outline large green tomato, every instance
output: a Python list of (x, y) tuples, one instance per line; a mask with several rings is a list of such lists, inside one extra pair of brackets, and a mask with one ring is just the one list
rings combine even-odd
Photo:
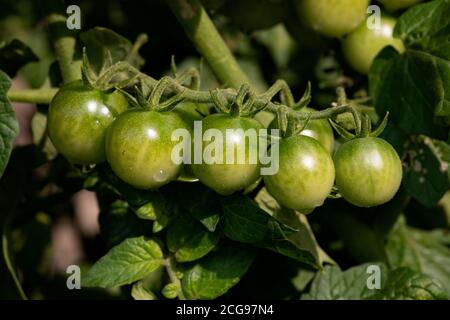
[(264, 176), (264, 181), (268, 191), (281, 205), (298, 211), (304, 213), (310, 213), (316, 206), (321, 206), (333, 187), (335, 176), (335, 171), (332, 159), (330, 155), (318, 141), (309, 136), (292, 136), (281, 140), (279, 146), (279, 169), (276, 174)]
[(366, 11), (370, 1), (368, 0), (296, 0), (295, 2), (300, 20), (305, 26), (323, 35), (331, 37), (340, 37), (358, 27), (364, 20), (366, 15)]
[(403, 53), (405, 49), (402, 41), (393, 37), (393, 30), (395, 26), (396, 20), (390, 17), (382, 16), (380, 26), (375, 28), (369, 29), (366, 23), (362, 23), (359, 27), (344, 38), (342, 42), (342, 49), (347, 62), (357, 71), (363, 74), (368, 74), (373, 61), (380, 51), (385, 47), (389, 45), (393, 46), (398, 52)]
[(137, 188), (144, 189), (155, 189), (170, 182), (178, 177), (183, 164), (176, 164), (172, 159), (172, 150), (179, 143), (176, 141), (172, 141), (172, 133), (177, 129), (183, 129), (190, 130), (179, 116), (171, 112), (161, 113), (155, 111), (141, 110), (130, 110), (120, 115), (113, 123), (107, 131), (106, 142), (106, 156), (108, 161), (116, 175), (124, 181)]
[(394, 11), (408, 8), (414, 5), (423, 1), (424, 0), (377, 0), (389, 11)]
[(58, 151), (66, 157), (72, 164), (95, 164), (105, 160), (105, 156), (104, 147), (106, 130), (117, 116), (129, 107), (127, 100), (120, 92), (105, 93), (94, 89), (89, 88), (80, 81), (76, 81), (62, 86), (50, 103), (48, 114), (48, 135)]
[(283, 0), (227, 0), (223, 9), (223, 13), (236, 25), (246, 31), (269, 28), (282, 21), (284, 17), (284, 8)]
[[(260, 176), (260, 168), (258, 144), (253, 144), (246, 138), (245, 133), (247, 130), (254, 131), (258, 138), (259, 130), (264, 128), (258, 121), (250, 118), (237, 116), (236, 117), (226, 114), (214, 114), (205, 118), (202, 122), (202, 137), (206, 140), (205, 133), (216, 133), (222, 137), (222, 143), (214, 138), (210, 141), (203, 141), (201, 149), (193, 152), (201, 151), (203, 160), (201, 164), (192, 164), (191, 168), (194, 174), (202, 183), (211, 188), (221, 195), (228, 195), (246, 188), (253, 184)], [(231, 159), (227, 159), (226, 154), (227, 145), (229, 150), (234, 150), (234, 157)], [(242, 162), (238, 159), (238, 150), (242, 150), (243, 157)], [(208, 155), (216, 157), (217, 161), (213, 161)], [(256, 162), (251, 157), (251, 155), (256, 156)], [(227, 134), (227, 129), (234, 131)]]
[(368, 137), (354, 139), (344, 143), (338, 150), (334, 156), (334, 160), (336, 171), (336, 183), (340, 193), (346, 200), (356, 206), (363, 207), (371, 207), (380, 205), (385, 203), (392, 199), (398, 190), (400, 186), (402, 178), (402, 165), (397, 153), (391, 145), (385, 141), (379, 138)]
[[(311, 137), (315, 139), (331, 154), (333, 153), (334, 145), (334, 135), (333, 130), (327, 119), (319, 119), (315, 120), (310, 120), (307, 124), (305, 128), (298, 134)], [(278, 128), (278, 123), (277, 119), (274, 119), (269, 126), (269, 129), (274, 129)], [(311, 108), (304, 108), (301, 112), (313, 112), (317, 110)]]

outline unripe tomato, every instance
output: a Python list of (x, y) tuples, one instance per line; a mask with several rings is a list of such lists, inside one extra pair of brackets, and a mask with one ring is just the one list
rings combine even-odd
[(127, 100), (120, 92), (105, 93), (95, 89), (89, 88), (80, 81), (76, 81), (61, 87), (49, 105), (48, 118), (48, 134), (52, 142), (60, 153), (64, 155), (72, 164), (95, 164), (105, 160), (105, 156), (104, 147), (106, 130), (117, 116), (129, 107)]
[[(333, 130), (327, 119), (318, 119), (314, 120), (310, 120), (307, 124), (305, 128), (298, 134), (308, 136), (315, 139), (331, 154), (332, 154), (334, 147), (334, 135)], [(278, 129), (278, 123), (277, 119), (274, 119), (269, 126), (269, 129)], [(304, 108), (301, 112), (313, 112), (317, 110), (311, 108)]]
[(368, 74), (373, 61), (380, 51), (385, 47), (389, 45), (393, 46), (398, 52), (403, 53), (405, 49), (402, 41), (393, 37), (393, 31), (395, 26), (396, 20), (390, 17), (382, 16), (380, 26), (369, 29), (367, 23), (362, 23), (359, 27), (344, 38), (342, 42), (342, 49), (347, 62), (357, 71), (363, 74)]
[(333, 187), (335, 176), (335, 171), (332, 159), (327, 150), (316, 140), (309, 136), (292, 136), (281, 140), (279, 146), (279, 169), (276, 174), (264, 176), (264, 181), (268, 191), (280, 204), (288, 208), (296, 210), (303, 213), (310, 213), (316, 206), (321, 206)]
[[(202, 183), (223, 195), (229, 195), (237, 191), (245, 189), (254, 183), (260, 177), (260, 167), (259, 160), (258, 145), (251, 144), (244, 134), (247, 130), (255, 130), (257, 137), (263, 126), (257, 121), (250, 118), (225, 114), (216, 114), (205, 117), (202, 123), (202, 135), (209, 129), (217, 130), (216, 132), (221, 134), (223, 138), (223, 152), (217, 154), (218, 159), (223, 159), (223, 163), (207, 164), (203, 158), (203, 163), (199, 164), (192, 164), (191, 168), (194, 174)], [(225, 155), (227, 146), (234, 149), (234, 159), (229, 159), (230, 163), (226, 163), (227, 159)], [(214, 141), (204, 141), (202, 145), (202, 155), (205, 154), (205, 150), (212, 147)], [(238, 162), (238, 153), (237, 149), (245, 150), (243, 163)], [(227, 134), (227, 129), (233, 130), (240, 129), (244, 132), (235, 132), (232, 134)], [(256, 163), (251, 163), (250, 154), (257, 155)]]
[(285, 8), (282, 0), (227, 0), (223, 9), (223, 13), (230, 19), (232, 23), (244, 30), (249, 31), (269, 28), (282, 21), (284, 17), (284, 10)]
[(296, 0), (295, 2), (300, 20), (305, 26), (323, 35), (331, 37), (340, 37), (358, 27), (365, 20), (366, 11), (370, 1), (368, 0)]
[(120, 115), (113, 123), (107, 131), (106, 142), (106, 158), (115, 174), (124, 181), (137, 188), (144, 189), (155, 189), (177, 178), (183, 165), (172, 162), (172, 150), (179, 143), (176, 141), (172, 141), (172, 133), (177, 129), (183, 129), (190, 130), (179, 116), (171, 112), (161, 113), (156, 111), (140, 110), (130, 110)]
[(424, 0), (377, 0), (389, 11), (394, 11), (408, 8), (414, 5), (423, 1)]
[(379, 138), (369, 137), (364, 138), (357, 138), (344, 143), (340, 147), (334, 156), (334, 160), (336, 171), (336, 184), (340, 193), (344, 199), (356, 206), (363, 207), (368, 207), (377, 206), (385, 203), (392, 199), (398, 190), (400, 186), (402, 178), (402, 164), (397, 153), (389, 143)]

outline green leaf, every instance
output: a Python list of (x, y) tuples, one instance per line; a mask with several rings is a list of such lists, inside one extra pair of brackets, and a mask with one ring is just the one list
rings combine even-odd
[(420, 272), (440, 282), (443, 286), (448, 295), (450, 295), (450, 249), (444, 244), (438, 241), (439, 237), (436, 237), (436, 233), (418, 230), (407, 226), (403, 217), (400, 217), (391, 233), (389, 235), (387, 240), (386, 251), (388, 256), (389, 264), (393, 267), (405, 266), (410, 268), (415, 271)]
[[(408, 299), (422, 300), (443, 299), (447, 297), (440, 284), (425, 275), (413, 271), (407, 268), (402, 268), (390, 270), (382, 263), (369, 263), (353, 267), (345, 271), (341, 271), (339, 267), (335, 266), (326, 266), (323, 271), (318, 272), (312, 283), (311, 288), (309, 293), (302, 296), (302, 299), (307, 300), (317, 299), (320, 300), (370, 300), (395, 299), (399, 300)], [(372, 278), (378, 273), (370, 270), (370, 266), (379, 267), (380, 285), (379, 289), (370, 287), (369, 284), (373, 284)]]
[(11, 155), (12, 145), (14, 139), (18, 133), (19, 127), (13, 110), (7, 97), (7, 93), (11, 85), (9, 77), (2, 71), (0, 69), (0, 177), (2, 176), (5, 169), (7, 165), (10, 155)]
[(406, 48), (405, 54), (400, 55), (391, 47), (386, 48), (378, 55), (373, 64), (369, 76), (370, 92), (379, 115), (389, 111), (393, 122), (402, 130), (410, 134), (421, 134), (440, 139), (446, 138), (448, 133), (447, 129), (435, 124), (450, 125), (450, 88), (447, 84), (450, 80), (450, 19), (450, 0), (437, 0), (421, 5), (414, 6), (398, 19), (394, 35), (402, 39)]
[(107, 288), (119, 286), (132, 283), (145, 277), (145, 276), (159, 268), (162, 264), (163, 254), (159, 246), (155, 241), (142, 237), (132, 238), (127, 239), (120, 244), (114, 247), (104, 256), (94, 264), (94, 265), (82, 279), (82, 285), (88, 287), (100, 287)]
[[(369, 263), (350, 268), (344, 272), (337, 266), (327, 266), (321, 271), (317, 272), (316, 276), (312, 282), (310, 292), (302, 296), (302, 299), (307, 300), (311, 300), (315, 299), (320, 300), (344, 300), (349, 299), (354, 300), (365, 299), (373, 294), (372, 290), (368, 289), (367, 284), (367, 279), (371, 275), (367, 273), (367, 268), (371, 265), (377, 265), (383, 275), (386, 274), (387, 269), (384, 264), (377, 263), (375, 264)], [(385, 278), (382, 275), (381, 279)]]
[(236, 285), (247, 271), (254, 260), (255, 255), (255, 251), (247, 247), (239, 245), (233, 245), (224, 247), (202, 259), (190, 269), (186, 271), (182, 280), (182, 289), (187, 299), (214, 299), (226, 293), (231, 288)]
[(271, 219), (270, 215), (259, 208), (247, 197), (243, 196), (233, 196), (224, 200), (223, 209), (223, 214), (224, 234), (229, 238), (235, 241), (251, 244), (256, 244), (270, 237), (269, 232), (269, 222), (275, 219)]
[(139, 219), (131, 210), (126, 202), (122, 200), (116, 200), (106, 208), (102, 209), (99, 218), (100, 228), (102, 237), (106, 240), (108, 247), (112, 247), (131, 237), (145, 236), (149, 236), (151, 233), (151, 222)]
[(449, 167), (450, 159), (450, 145), (442, 141), (434, 140), (424, 136), (419, 136), (412, 139), (405, 144), (406, 154), (404, 176), (403, 183), (408, 192), (418, 201), (426, 207), (435, 207), (439, 201), (450, 187), (450, 171)]
[(133, 50), (133, 45), (129, 40), (109, 29), (101, 27), (95, 27), (81, 34), (80, 37), (83, 44), (86, 48), (87, 54), (91, 65), (98, 74), (106, 62), (104, 60), (106, 49), (111, 53), (112, 63), (125, 60), (134, 66), (138, 68), (144, 64), (145, 61), (137, 52)]
[(100, 167), (100, 174), (103, 179), (107, 181), (117, 194), (121, 195), (126, 198), (131, 207), (139, 218), (154, 221), (153, 228), (153, 232), (158, 232), (165, 228), (176, 216), (178, 212), (177, 203), (176, 201), (170, 201), (170, 198), (158, 191), (152, 191), (137, 189), (127, 184), (118, 178), (113, 172), (109, 166), (104, 165)]
[(170, 251), (174, 253), (177, 261), (184, 262), (193, 261), (199, 259), (209, 253), (218, 243), (220, 236), (218, 232), (213, 233), (208, 231), (201, 223), (187, 216), (181, 216), (168, 228), (167, 235), (167, 245)]
[(442, 286), (434, 280), (424, 274), (418, 273), (406, 267), (400, 267), (389, 272), (387, 278), (385, 286), (378, 292), (369, 298), (376, 300), (410, 300), (408, 299), (417, 300), (444, 300), (448, 298)]
[(131, 296), (132, 296), (134, 300), (157, 300), (157, 298), (155, 294), (145, 288), (141, 280), (132, 285)]
[(175, 191), (184, 210), (188, 211), (190, 215), (202, 223), (210, 232), (214, 232), (220, 220), (221, 210), (219, 198), (215, 192), (199, 183), (197, 184), (190, 184), (190, 188), (186, 188), (185, 185), (176, 187)]
[(35, 62), (39, 60), (35, 53), (25, 44), (21, 41), (17, 39), (13, 39), (13, 40), (7, 43), (6, 42), (0, 43), (0, 70), (2, 70), (6, 73), (11, 77), (14, 77), (18, 70), (22, 68), (25, 65), (31, 62)]
[[(267, 212), (260, 208), (252, 201), (247, 197), (240, 194), (235, 196), (227, 197), (223, 202), (223, 218), (224, 234), (229, 238), (235, 241), (254, 245), (254, 246), (274, 251), (297, 260), (310, 266), (316, 269), (321, 267), (315, 247), (308, 237), (308, 232), (304, 224), (300, 222), (294, 226), (287, 225), (273, 217)], [(266, 192), (266, 198), (270, 196)], [(260, 194), (259, 200), (260, 202), (262, 197)], [(306, 232), (305, 236), (300, 233)]]
[(273, 216), (278, 221), (296, 230), (288, 236), (288, 240), (294, 244), (297, 248), (301, 248), (308, 251), (314, 255), (320, 266), (324, 264), (322, 263), (336, 264), (318, 244), (309, 224), (306, 216), (292, 210), (280, 206), (278, 202), (267, 192), (266, 188), (263, 188), (256, 196), (255, 200), (261, 208)]

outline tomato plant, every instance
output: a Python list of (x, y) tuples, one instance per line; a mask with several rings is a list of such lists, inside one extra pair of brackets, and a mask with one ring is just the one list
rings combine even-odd
[[(450, 95), (450, 0), (411, 1), (327, 0), (251, 0), (79, 1), (70, 6), (63, 1), (4, 0), (0, 17), (0, 222), (2, 251), (0, 255), (0, 299), (219, 300), (231, 311), (246, 313), (249, 309), (238, 300), (397, 300), (448, 299), (450, 295), (450, 113), (447, 102)], [(193, 308), (188, 301), (176, 305), (178, 315), (207, 314), (206, 307)], [(267, 314), (279, 315), (284, 306), (256, 303)], [(166, 304), (153, 303), (151, 312)]]

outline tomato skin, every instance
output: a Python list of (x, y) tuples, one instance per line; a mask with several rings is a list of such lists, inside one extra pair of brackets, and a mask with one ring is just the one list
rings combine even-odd
[[(307, 124), (305, 128), (299, 134), (304, 136), (308, 136), (315, 139), (332, 155), (334, 148), (334, 135), (333, 130), (327, 119), (317, 119), (315, 120), (310, 120)], [(278, 128), (278, 123), (277, 119), (274, 119), (269, 126), (269, 129), (274, 129)], [(310, 108), (304, 108), (300, 111), (309, 113), (310, 112), (314, 112), (317, 110)]]
[(316, 207), (322, 205), (324, 201), (331, 191), (335, 177), (335, 171), (333, 162), (331, 156), (319, 142), (311, 137), (299, 135), (300, 136), (292, 136), (281, 140), (279, 147), (279, 171), (274, 175), (270, 175), (264, 176), (264, 181), (268, 191), (280, 204), (288, 208), (296, 210), (303, 213), (309, 213)]
[(126, 99), (120, 92), (116, 91), (112, 93), (105, 93), (98, 90), (89, 88), (80, 81), (75, 81), (62, 86), (50, 103), (49, 107), (47, 124), (48, 128), (48, 134), (52, 142), (60, 153), (64, 155), (72, 164), (95, 164), (105, 161), (104, 143), (106, 130), (118, 115), (128, 109), (129, 105)]
[(383, 4), (387, 11), (394, 11), (408, 8), (423, 1), (424, 0), (378, 0), (379, 2)]
[[(234, 163), (230, 164), (207, 164), (204, 160), (202, 164), (191, 164), (192, 173), (204, 184), (222, 195), (229, 195), (237, 191), (245, 189), (257, 181), (260, 176), (260, 165), (258, 160), (255, 164), (249, 163), (249, 156), (250, 152), (258, 152), (256, 145), (252, 147), (247, 139), (243, 139), (242, 135), (238, 135), (238, 138), (234, 140), (225, 134), (227, 129), (241, 129), (245, 132), (249, 129), (255, 129), (258, 136), (258, 130), (264, 127), (257, 121), (251, 118), (236, 116), (236, 117), (226, 114), (214, 114), (204, 118), (202, 122), (202, 134), (209, 129), (216, 129), (220, 131), (223, 137), (223, 148), (225, 154), (226, 144), (232, 144), (237, 148), (242, 147), (245, 143), (245, 163), (242, 164), (236, 163), (237, 153), (235, 148), (235, 156)], [(202, 155), (204, 149), (212, 142), (207, 141), (203, 142)]]
[(367, 137), (365, 138), (358, 138), (345, 142), (334, 155), (334, 160), (336, 171), (336, 184), (343, 198), (354, 205), (360, 207), (371, 207), (380, 205), (385, 203), (392, 199), (398, 190), (400, 186), (402, 178), (402, 163), (395, 149), (387, 142), (379, 138)]
[(367, 8), (370, 2), (369, 0), (296, 0), (295, 5), (296, 3), (297, 12), (301, 22), (307, 27), (319, 33), (329, 37), (340, 37), (356, 28), (364, 21)]
[(124, 181), (133, 186), (140, 189), (156, 189), (164, 185), (177, 178), (182, 168), (182, 164), (177, 164), (173, 162), (171, 157), (172, 149), (179, 143), (176, 141), (172, 141), (171, 137), (174, 130), (184, 128), (182, 129), (190, 130), (179, 116), (170, 112), (161, 113), (154, 111), (142, 110), (130, 110), (121, 114), (113, 123), (107, 131), (106, 140), (106, 158), (115, 174)]
[(385, 47), (389, 45), (393, 46), (399, 53), (403, 53), (405, 49), (402, 41), (393, 37), (393, 32), (396, 22), (394, 18), (382, 15), (380, 28), (369, 29), (366, 23), (362, 23), (359, 27), (344, 38), (342, 42), (342, 50), (345, 58), (352, 68), (363, 74), (368, 74), (373, 61), (380, 51)]

